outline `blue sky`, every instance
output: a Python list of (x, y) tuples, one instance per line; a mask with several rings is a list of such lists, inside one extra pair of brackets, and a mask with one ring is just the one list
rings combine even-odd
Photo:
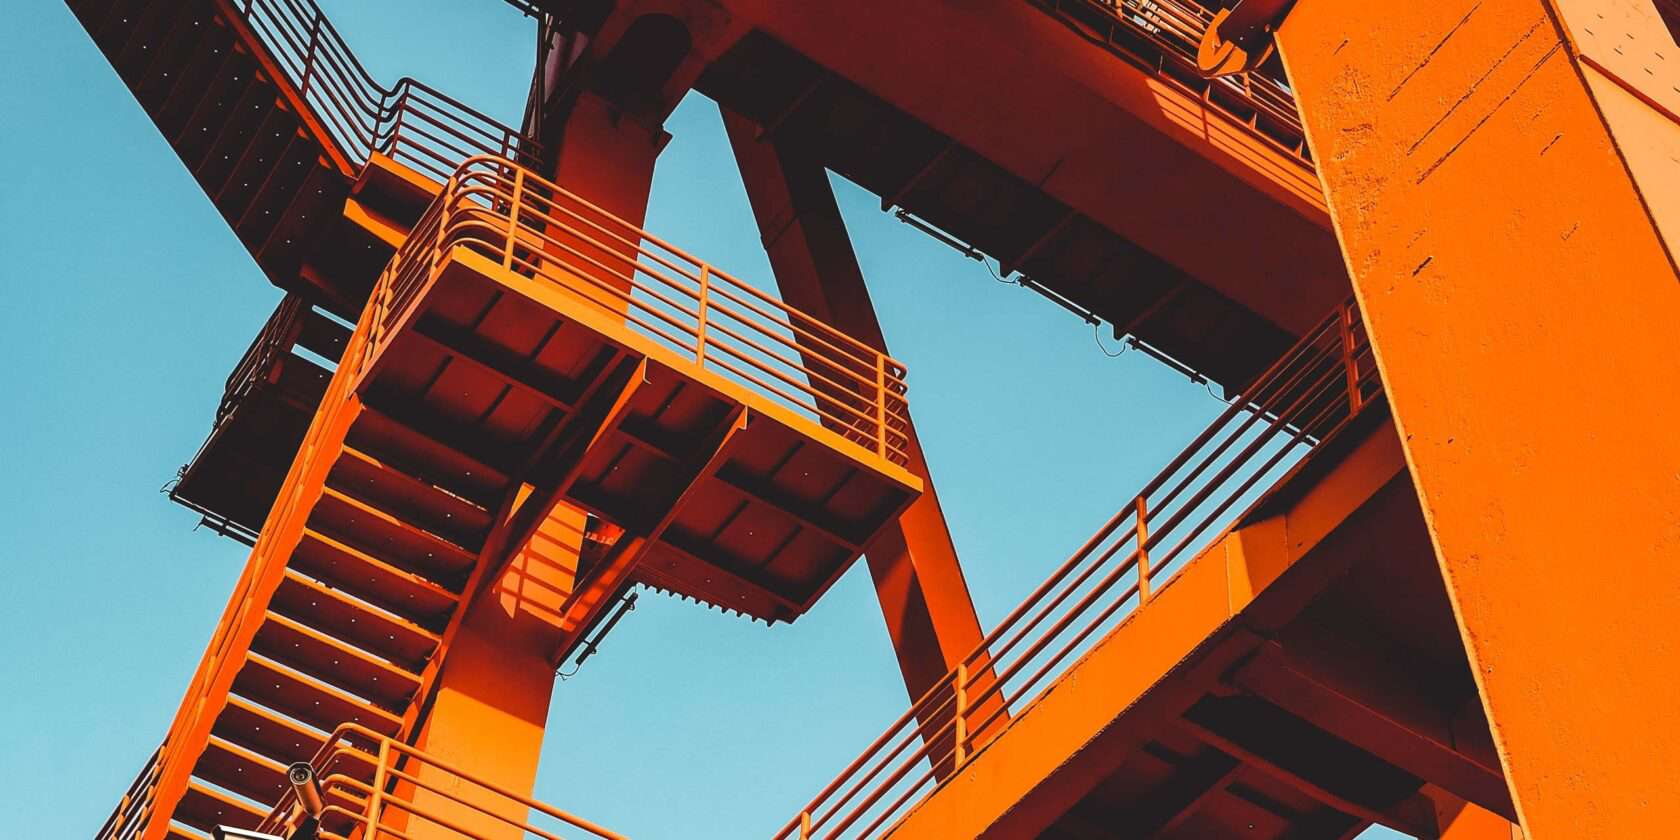
[[(204, 439), (226, 375), (279, 298), (68, 10), (56, 0), (22, 0), (0, 32), (0, 156), (10, 167), (0, 204), (0, 351), (0, 463), (9, 479), (0, 490), (0, 549), (5, 553), (0, 638), (0, 806), (10, 837), (90, 836), (164, 731), (244, 561), (245, 548), (205, 532), (158, 491)], [(893, 353), (909, 364), (912, 407), (983, 622), (990, 626), (1140, 486), (1221, 407), (1206, 391), (1137, 353), (1112, 359), (1097, 350), (1090, 327), (1034, 294), (995, 282), (984, 268), (881, 212), (876, 198), (842, 181), (836, 185)], [(556, 687), (537, 796), (644, 839), (768, 836), (905, 708), (906, 700), (866, 571), (860, 563), (799, 623), (769, 628), (648, 592), (580, 674)], [(359, 55), (382, 80), (413, 74), (512, 123), (528, 82), (532, 25), (500, 2), (321, 0)], [(770, 278), (715, 107), (692, 96), (667, 124), (674, 138), (658, 165), (648, 228), (742, 277)]]

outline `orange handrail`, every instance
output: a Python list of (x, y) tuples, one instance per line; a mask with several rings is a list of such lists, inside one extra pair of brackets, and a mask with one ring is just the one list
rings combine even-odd
[(150, 756), (111, 814), (95, 835), (95, 840), (122, 840), (137, 836), (139, 831), (143, 829), (149, 818), (166, 745), (160, 745)]
[(422, 82), (406, 76), (387, 88), (373, 78), (313, 0), (232, 0), (244, 23), (302, 101), (306, 103), (340, 153), (359, 168), (378, 152), (441, 182), (460, 161), (475, 155), (492, 155), (532, 165), (541, 160), (541, 146), (535, 138), (507, 126)]
[[(558, 834), (510, 813), (527, 810), (605, 840), (625, 840), (624, 836), (589, 820), (478, 777), (437, 756), (355, 724), (346, 723), (334, 730), (308, 763), (316, 773), (324, 802), (329, 804), (322, 816), (323, 828), (345, 826), (360, 840), (377, 840), (382, 837), (407, 840), (405, 829), (420, 821), (468, 840), (492, 840), (479, 830), (462, 824), (462, 816), (475, 820), (485, 819), (500, 827), (551, 840), (562, 840)], [(279, 800), (257, 830), (273, 832), (280, 830), (296, 817), (296, 795), (290, 791)], [(350, 763), (373, 767), (371, 781), (364, 780), (345, 768)], [(347, 835), (327, 831), (322, 837), (342, 837)], [(496, 839), (507, 836), (505, 831), (495, 833)]]
[[(345, 409), (345, 399), (353, 379), (348, 376), (334, 376), (321, 403), (329, 409), (317, 413), (288, 472), (285, 485), (295, 490), (276, 498), (264, 527), (207, 646), (164, 740), (165, 749), (160, 752), (153, 796), (168, 812), (179, 800), (220, 706), (212, 701), (220, 690), (224, 691), (245, 659), (243, 647), (263, 618), (263, 611), (251, 609), (253, 591), (276, 584), (290, 556), (274, 550), (274, 540), (308, 510), (300, 476), (324, 472), (323, 442)], [(371, 330), (371, 307), (365, 309), (344, 350), (344, 359), (358, 358)]]
[(906, 368), (901, 362), (790, 306), (507, 160), (487, 156), (467, 159), (452, 175), (385, 270), (374, 293), (376, 312), (368, 359), (457, 247), (466, 249), (521, 275), (551, 281), (606, 309), (645, 338), (764, 395), (897, 464), (908, 464)]
[(1009, 712), (1028, 708), (1070, 664), (1118, 625), (1131, 611), (1149, 602), (1173, 573), (1217, 536), (1233, 507), (1251, 505), (1311, 449), (1343, 430), (1383, 392), (1357, 310), (1351, 302), (1341, 305), (1250, 386), (1152, 481), (1126, 500), (1118, 512), (774, 836), (776, 840), (878, 836), (973, 757), (1010, 724)]
[(1193, 0), (1028, 0), (1051, 13), (1090, 40), (1156, 74), (1160, 78), (1203, 99), (1206, 104), (1226, 113), (1236, 124), (1311, 168), (1294, 95), (1284, 83), (1262, 73), (1247, 73), (1210, 80), (1202, 78), (1197, 59), (1199, 45), (1215, 14), (1211, 9)]

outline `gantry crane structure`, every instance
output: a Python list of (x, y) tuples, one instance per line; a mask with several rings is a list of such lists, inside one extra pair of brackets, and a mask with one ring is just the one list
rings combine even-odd
[[(535, 68), (521, 125), (505, 125), (417, 79), (376, 80), (312, 0), (68, 0), (69, 5), (284, 299), (230, 377), (210, 435), (171, 492), (252, 554), (168, 731), (100, 831), (97, 840), (196, 840), (227, 827), (301, 838), (554, 837), (555, 828), (619, 835), (530, 797), (555, 665), (591, 643), (640, 585), (769, 622), (796, 621), (855, 560), (866, 558), (911, 701), (904, 713), (775, 837), (1352, 838), (1373, 825), (1453, 840), (1653, 837), (1680, 823), (1669, 758), (1680, 750), (1672, 708), (1680, 536), (1680, 361), (1668, 324), (1680, 315), (1680, 7), (1671, 0), (1030, 0), (824, 3), (765, 0), (511, 0), (538, 28)], [(994, 629), (979, 623), (911, 420), (906, 364), (890, 355), (827, 179), (830, 170), (862, 186), (902, 218), (1191, 376), (1220, 383), (1230, 406), (1147, 485), (1115, 494), (1116, 514)], [(781, 294), (771, 295), (641, 228), (666, 116), (691, 91), (717, 102)]]

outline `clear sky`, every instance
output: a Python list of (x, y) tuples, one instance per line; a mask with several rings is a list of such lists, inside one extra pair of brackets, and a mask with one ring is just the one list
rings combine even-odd
[[(0, 598), (0, 837), (90, 837), (164, 732), (242, 566), (246, 548), (193, 527), (198, 518), (158, 492), (203, 441), (228, 372), (280, 298), (73, 17), (58, 0), (17, 0), (0, 30), (0, 158), (8, 162), (0, 210), (0, 430)], [(1141, 486), (1222, 406), (1202, 388), (1135, 352), (1109, 359), (1095, 345), (1091, 327), (1034, 294), (995, 282), (983, 267), (880, 212), (876, 197), (840, 180), (835, 182), (893, 353), (909, 364), (912, 409), (984, 624), (991, 626)], [(641, 839), (768, 837), (907, 706), (869, 577), (860, 562), (807, 617), (773, 629), (648, 592), (581, 673), (556, 686), (537, 796)], [(518, 119), (530, 73), (532, 23), (496, 0), (320, 0), (366, 64), (383, 80), (414, 74), (510, 123)], [(647, 228), (742, 277), (771, 276), (714, 106), (695, 95), (668, 122), (674, 139), (659, 162)]]

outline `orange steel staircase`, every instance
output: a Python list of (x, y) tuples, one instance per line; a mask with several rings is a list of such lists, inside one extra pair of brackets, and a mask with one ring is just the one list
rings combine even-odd
[(288, 836), (305, 814), (315, 817), (320, 840), (399, 838), (440, 835), (475, 840), (529, 836), (552, 838), (575, 829), (600, 840), (623, 840), (623, 836), (585, 819), (475, 777), (432, 754), (358, 726), (347, 724), (336, 729), (311, 759), (288, 768), (289, 789), (259, 826), (262, 832)]
[[(382, 268), (454, 166), (473, 154), (491, 154), (529, 164), (541, 156), (539, 143), (408, 77), (387, 88), (373, 79), (312, 0), (74, 0), (69, 5), (270, 280), (289, 293), (230, 376), (209, 437), (171, 489), (171, 498), (203, 514), (205, 525), (249, 544), (270, 505), (330, 375), (349, 329), (333, 319), (355, 319)], [(317, 359), (292, 351), (301, 345)]]
[(473, 154), (493, 154), (529, 163), (541, 156), (536, 142), (420, 82), (405, 78), (386, 88), (371, 77), (312, 0), (69, 0), (70, 7), (270, 280), (278, 287), (305, 293), (343, 317), (354, 318), (393, 246), (375, 223), (347, 224), (345, 198), (360, 198), (351, 219), (370, 214), (384, 226), (412, 221), (457, 162)]
[(410, 739), (465, 608), (503, 570), (555, 501), (581, 506), (625, 532), (603, 554), (583, 555), (575, 589), (552, 607), (567, 634), (555, 656), (560, 660), (620, 591), (639, 582), (768, 621), (796, 619), (859, 554), (874, 532), (920, 493), (920, 481), (904, 469), (904, 367), (501, 158), (472, 158), (451, 177), (384, 273), (339, 363), (165, 743), (99, 837), (197, 837), (217, 824), (256, 827), (286, 790), (285, 767), (322, 751), (328, 732), (349, 723), (367, 738)]
[(252, 545), (286, 472), (297, 442), (301, 442), (351, 331), (294, 293), (286, 295), (227, 380), (210, 437), (169, 490), (171, 499), (203, 514), (203, 525)]

